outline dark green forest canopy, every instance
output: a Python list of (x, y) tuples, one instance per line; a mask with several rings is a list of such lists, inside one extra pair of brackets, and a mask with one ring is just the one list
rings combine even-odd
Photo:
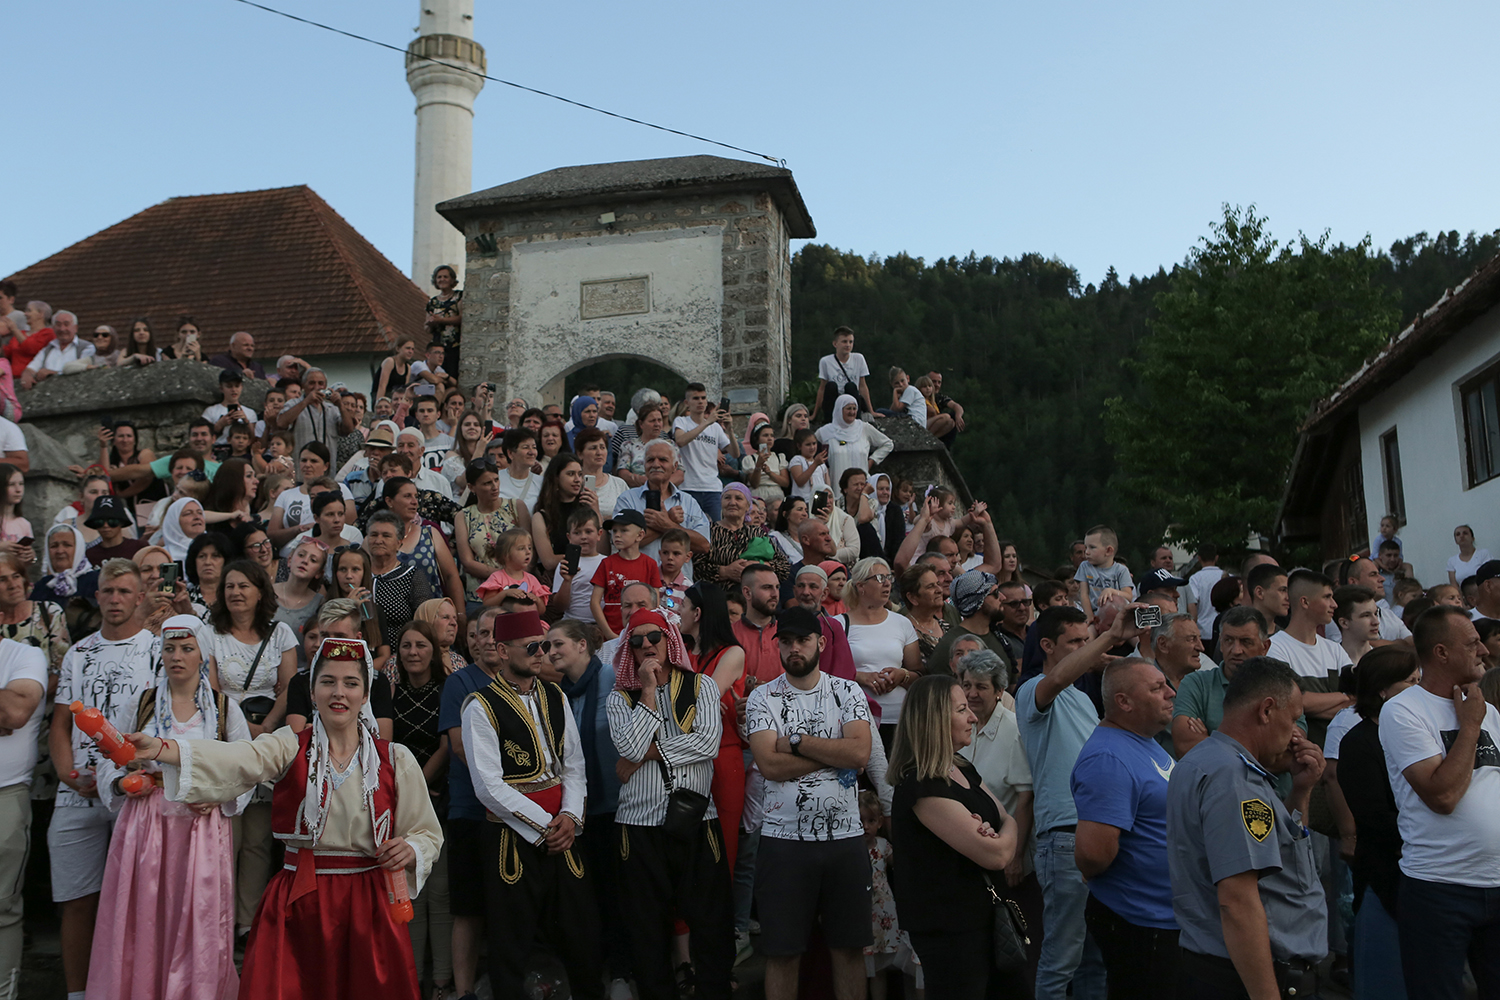
[[(1098, 521), (1119, 530), (1122, 556), (1139, 567), (1170, 521), (1179, 533), (1233, 547), (1252, 529), (1266, 532), (1305, 410), (1418, 313), (1500, 249), (1500, 234), (1421, 233), (1381, 251), (1303, 239), (1279, 246), (1252, 210), (1226, 209), (1225, 216), (1179, 266), (1123, 281), (1112, 267), (1099, 284), (1083, 284), (1074, 267), (1036, 254), (1000, 259), (972, 254), (929, 262), (900, 253), (880, 259), (810, 243), (792, 261), (792, 398), (811, 403), (818, 357), (829, 352), (832, 328), (848, 324), (873, 371), (869, 389), (878, 407), (890, 399), (886, 369), (899, 364), (914, 378), (934, 367), (945, 374), (944, 391), (965, 406), (968, 426), (953, 452), (975, 496), (989, 501), (1001, 537), (1015, 540), (1026, 563), (1046, 570), (1064, 559), (1067, 543)], [(1273, 392), (1233, 399), (1234, 427), (1214, 427), (1214, 403), (1221, 388), (1254, 381), (1255, 355), (1238, 338), (1284, 330), (1285, 341), (1316, 362), (1289, 379), (1281, 369)], [(1255, 452), (1253, 473), (1218, 458), (1228, 442), (1270, 436)], [(1214, 364), (1185, 364), (1200, 352)]]

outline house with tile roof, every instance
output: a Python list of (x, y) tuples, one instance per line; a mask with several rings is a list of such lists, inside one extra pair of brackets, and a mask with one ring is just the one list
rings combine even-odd
[(14, 274), (22, 300), (39, 299), (76, 313), (84, 330), (105, 322), (125, 334), (136, 316), (150, 317), (159, 347), (172, 343), (176, 317), (191, 314), (202, 331), (204, 358), (226, 351), (231, 334), (246, 329), (256, 336), (256, 359), (271, 373), (281, 355), (294, 354), (327, 371), (331, 383), (345, 381), (354, 390), (369, 393), (372, 366), (389, 353), (398, 334), (423, 335), (427, 295), (309, 187), (300, 185), (266, 190), (172, 198), (140, 212)]
[(1471, 525), (1478, 547), (1500, 552), (1500, 308), (1500, 257), (1495, 257), (1438, 300), (1326, 398), (1316, 403), (1302, 429), (1277, 522), (1278, 539), (1286, 545), (1314, 544), (1325, 559), (1366, 552), (1384, 514), (1396, 516), (1406, 558), (1424, 585), (1447, 582), (1446, 560), (1457, 551), (1452, 534), (1457, 524)]

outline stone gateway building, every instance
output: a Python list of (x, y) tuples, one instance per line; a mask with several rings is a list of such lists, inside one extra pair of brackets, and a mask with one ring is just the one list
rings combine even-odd
[(559, 168), (441, 203), (437, 211), (464, 234), (467, 252), (461, 385), (495, 381), (498, 399), (516, 395), (561, 402), (563, 377), (589, 364), (622, 356), (646, 358), (731, 399), (735, 412), (777, 411), (788, 388), (790, 356), (790, 239), (815, 237), (814, 226), (789, 169), (711, 156), (692, 156)]

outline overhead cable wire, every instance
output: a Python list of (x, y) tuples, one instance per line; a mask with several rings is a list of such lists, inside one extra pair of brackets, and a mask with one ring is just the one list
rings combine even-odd
[(461, 64), (447, 62), (436, 58), (414, 54), (398, 46), (303, 17), (249, 0), (233, 0), (238, 3), (346, 37), (451, 69), (473, 75), (492, 82), (635, 124), (754, 156), (785, 167), (786, 161), (781, 158), (700, 135), (612, 111), (516, 82), (494, 77)]

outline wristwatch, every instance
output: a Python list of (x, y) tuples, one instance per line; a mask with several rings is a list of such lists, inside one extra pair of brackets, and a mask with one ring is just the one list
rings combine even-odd
[(800, 745), (804, 735), (800, 733), (793, 733), (788, 737), (791, 754), (801, 757)]

